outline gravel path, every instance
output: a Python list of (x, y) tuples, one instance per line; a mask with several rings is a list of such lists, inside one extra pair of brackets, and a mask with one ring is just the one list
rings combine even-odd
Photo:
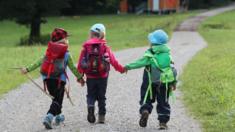
[[(106, 117), (107, 121), (105, 125), (96, 124), (92, 125), (86, 122), (86, 116), (87, 112), (86, 107), (86, 87), (82, 88), (74, 81), (74, 77), (69, 73), (72, 89), (71, 95), (75, 103), (74, 107), (70, 106), (68, 99), (64, 100), (63, 112), (66, 118), (65, 124), (61, 126), (55, 126), (51, 132), (134, 132), (156, 132), (158, 127), (157, 115), (155, 109), (149, 119), (148, 125), (145, 129), (138, 126), (139, 115), (138, 111), (139, 107), (138, 100), (139, 102), (140, 86), (142, 77), (143, 69), (135, 70), (129, 71), (127, 75), (122, 75), (112, 70), (110, 75), (107, 93), (107, 115)], [(41, 132), (46, 131), (41, 122), (47, 111), (50, 104), (50, 99), (41, 93), (32, 83), (21, 84), (23, 85), (5, 95), (0, 101), (0, 132)], [(234, 9), (235, 5), (228, 7), (214, 10), (203, 13), (193, 18), (187, 20), (180, 25), (174, 33), (169, 44), (172, 49), (173, 57), (176, 64), (176, 67), (181, 74), (183, 67), (191, 58), (196, 52), (205, 47), (206, 43), (200, 35), (196, 32), (191, 32), (196, 30), (197, 25), (203, 20), (207, 17), (212, 16), (225, 11)], [(166, 132), (200, 132), (201, 130), (199, 123), (189, 116), (181, 100), (181, 94), (178, 89), (176, 92), (176, 102), (172, 104), (172, 113), (171, 120), (169, 123), (169, 130)], [(116, 55), (122, 64), (125, 64), (136, 59), (141, 56), (142, 56), (147, 47), (135, 48), (116, 52)], [(42, 82), (40, 78), (35, 80), (42, 85)]]

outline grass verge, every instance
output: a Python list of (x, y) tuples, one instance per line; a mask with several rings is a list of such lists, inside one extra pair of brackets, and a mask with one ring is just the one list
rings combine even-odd
[(209, 132), (230, 132), (235, 130), (235, 87), (234, 89), (235, 83), (235, 44), (234, 46), (235, 38), (234, 36), (235, 32), (235, 11), (231, 11), (208, 19), (201, 25), (199, 31), (204, 38), (208, 43), (208, 47), (204, 49), (196, 55), (193, 59), (185, 68), (184, 72), (181, 77), (182, 83), (182, 90), (184, 94), (184, 99), (189, 108), (193, 113), (201, 122), (203, 126), (204, 131)]

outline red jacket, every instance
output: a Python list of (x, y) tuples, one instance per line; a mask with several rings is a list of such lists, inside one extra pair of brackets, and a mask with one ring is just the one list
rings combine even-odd
[[(120, 72), (120, 73), (124, 72), (124, 67), (120, 64), (119, 63), (115, 57), (113, 53), (110, 48), (106, 45), (106, 40), (102, 40), (97, 38), (93, 38), (88, 40), (83, 44), (83, 48), (80, 54), (79, 60), (78, 63), (77, 68), (80, 73), (84, 73), (83, 69), (81, 67), (81, 63), (83, 56), (84, 58), (85, 52), (85, 45), (98, 44), (96, 43), (103, 44), (104, 44), (106, 48), (106, 53), (108, 53), (110, 61), (110, 63), (114, 68), (115, 70)], [(106, 73), (102, 75), (97, 76), (91, 75), (87, 75), (86, 73), (87, 78), (104, 78), (108, 77), (109, 72)]]

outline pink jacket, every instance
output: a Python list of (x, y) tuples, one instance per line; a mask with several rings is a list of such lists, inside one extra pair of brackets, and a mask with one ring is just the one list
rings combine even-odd
[[(124, 67), (120, 64), (119, 63), (115, 57), (113, 53), (110, 48), (106, 45), (106, 40), (101, 40), (97, 38), (93, 38), (88, 40), (83, 44), (83, 48), (80, 54), (79, 60), (78, 63), (77, 68), (80, 73), (84, 73), (83, 69), (81, 67), (81, 63), (83, 56), (84, 58), (85, 52), (85, 45), (95, 44), (100, 43), (105, 44), (106, 48), (106, 52), (108, 53), (110, 61), (110, 63), (114, 68), (115, 70), (120, 72), (120, 73), (124, 72)], [(89, 75), (86, 74), (87, 78), (104, 78), (108, 77), (109, 73), (110, 72), (108, 72), (104, 74), (99, 76)]]

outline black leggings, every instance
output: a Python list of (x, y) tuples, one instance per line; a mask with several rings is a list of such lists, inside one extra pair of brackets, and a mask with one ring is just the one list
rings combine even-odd
[(53, 101), (52, 99), (52, 105), (51, 103), (50, 108), (47, 113), (50, 113), (55, 116), (60, 114), (61, 112), (62, 106), (64, 95), (64, 91), (65, 85), (66, 83), (62, 81), (60, 81), (60, 85), (58, 85), (59, 81), (56, 79), (47, 79), (46, 78), (45, 83), (50, 94), (50, 95), (54, 97)]

